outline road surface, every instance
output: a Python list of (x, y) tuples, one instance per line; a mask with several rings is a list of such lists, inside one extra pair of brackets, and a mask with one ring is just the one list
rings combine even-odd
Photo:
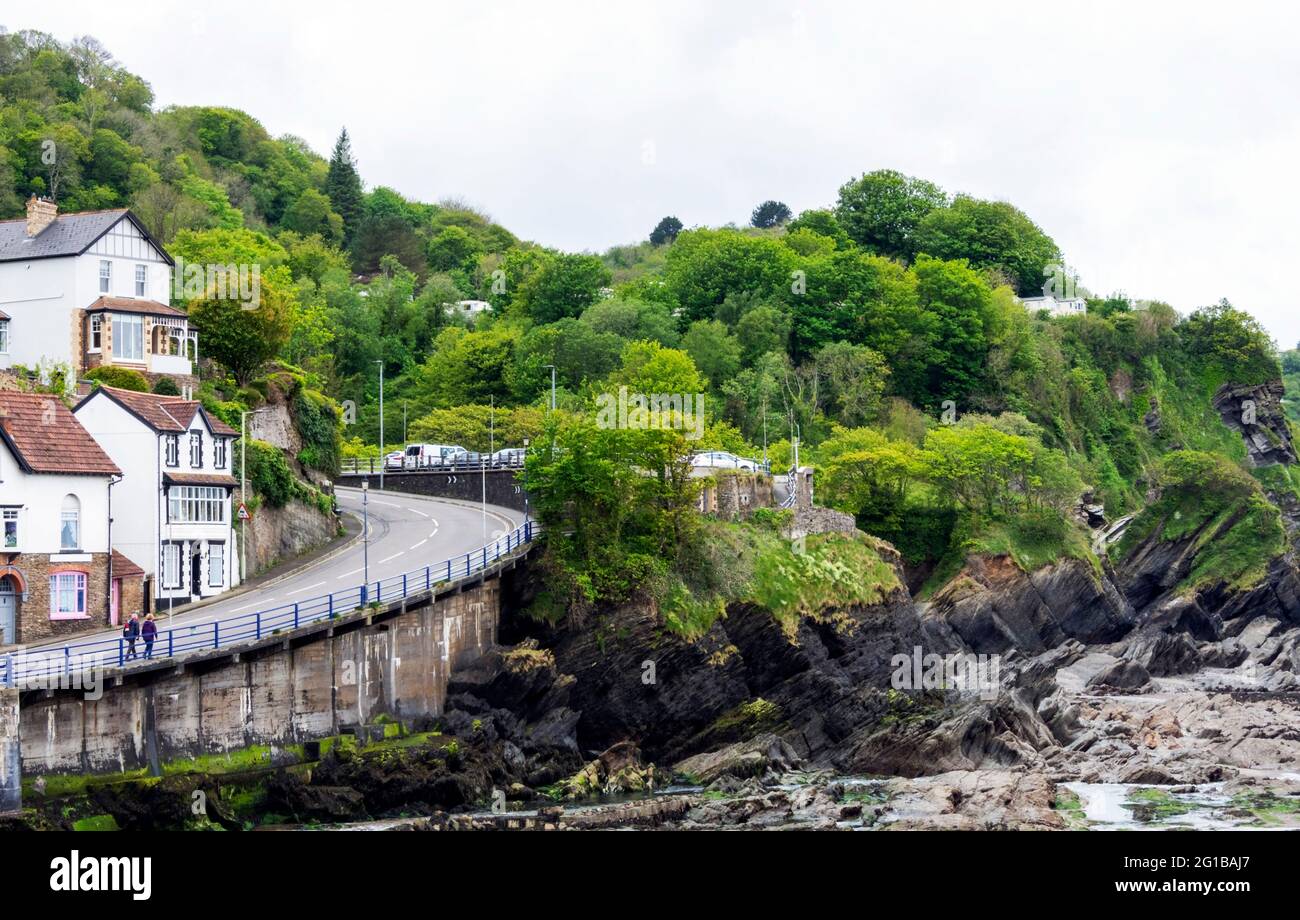
[[(361, 541), (342, 552), (306, 565), (269, 583), (223, 597), (192, 610), (156, 615), (159, 630), (188, 628), (308, 600), (419, 569), (465, 554), (510, 533), (523, 523), (523, 512), (498, 506), (480, 506), (402, 493), (371, 490), (368, 505), (370, 536), (368, 542), (368, 572), (365, 560), (366, 549)], [(120, 627), (23, 646), (27, 654), (121, 636)], [(362, 517), (362, 490), (340, 487), (337, 492), (340, 510)]]

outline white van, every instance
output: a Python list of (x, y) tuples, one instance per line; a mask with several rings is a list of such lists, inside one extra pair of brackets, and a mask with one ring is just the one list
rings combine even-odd
[(440, 463), (443, 449), (441, 445), (418, 443), (406, 446), (403, 462), (403, 468), (409, 470), (425, 469)]

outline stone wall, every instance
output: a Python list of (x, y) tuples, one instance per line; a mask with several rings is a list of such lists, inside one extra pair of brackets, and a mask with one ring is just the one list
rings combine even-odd
[(18, 811), (21, 807), (21, 785), (19, 727), (20, 722), (19, 695), (18, 690), (0, 689), (0, 814)]
[[(123, 683), (105, 687), (98, 701), (72, 690), (29, 691), (21, 708), (22, 771), (29, 775), (57, 773), (105, 773), (147, 769), (158, 772), (162, 764), (184, 758), (228, 753), (260, 745), (275, 750), (326, 738), (388, 717), (418, 726), (430, 724), (443, 710), (450, 671), (474, 660), (496, 642), (501, 580), (492, 578), (460, 593), (450, 593), (414, 610), (408, 606), (319, 629), (292, 642), (273, 640), (259, 649), (183, 667), (161, 662), (151, 670), (128, 672)], [(0, 707), (0, 756), (4, 750), (4, 710)]]
[[(26, 592), (18, 602), (17, 619), (17, 642), (27, 644), (53, 637), (74, 635), (106, 626), (109, 618), (108, 567), (108, 553), (83, 554), (90, 557), (87, 562), (50, 562), (50, 555), (33, 553), (18, 555), (12, 567), (21, 572), (26, 582)], [(87, 574), (86, 619), (54, 620), (50, 619), (50, 575), (60, 572), (83, 572)]]
[[(248, 577), (331, 541), (338, 535), (339, 519), (331, 514), (324, 514), (316, 507), (298, 502), (290, 502), (283, 507), (273, 508), (264, 503), (255, 512), (247, 527), (248, 542), (247, 553)], [(239, 535), (242, 529), (236, 524), (236, 531)], [(238, 500), (238, 490), (235, 491), (235, 504)]]
[[(488, 471), (432, 472), (394, 472), (383, 475), (385, 490), (475, 502), (479, 502), (483, 499), (484, 481), (486, 476), (486, 503), (521, 511), (528, 511), (529, 499), (522, 485), (522, 472), (517, 469), (497, 469)], [(368, 481), (370, 490), (379, 490), (379, 474), (343, 474), (338, 479), (338, 485), (359, 488), (363, 481)]]

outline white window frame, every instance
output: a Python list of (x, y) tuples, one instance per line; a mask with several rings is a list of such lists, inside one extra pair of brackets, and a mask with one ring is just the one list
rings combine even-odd
[(90, 318), (89, 342), (87, 350), (91, 353), (100, 353), (102, 349), (103, 327), (103, 313), (92, 314)]
[(191, 430), (189, 440), (190, 466), (192, 468), (199, 469), (203, 467), (203, 434), (201, 430)]
[[(21, 540), (22, 534), (20, 508), (4, 508), (0, 514), (0, 545), (0, 549), (7, 552), (15, 552), (20, 551), (22, 544)], [(11, 525), (12, 523), (12, 543), (10, 539)]]
[(88, 581), (86, 573), (78, 571), (55, 572), (49, 576), (50, 620), (87, 619), (88, 615), (87, 585)]
[[(81, 504), (79, 498), (73, 493), (65, 496), (61, 505), (59, 523), (59, 532), (60, 552), (76, 552), (81, 550)], [(72, 530), (72, 541), (70, 545), (67, 539), (67, 530), (70, 523)], [(69, 507), (69, 499), (73, 503), (73, 507)]]
[(226, 520), (226, 506), (228, 496), (225, 488), (208, 486), (182, 486), (172, 485), (168, 491), (168, 519), (170, 523), (189, 524), (224, 524)]
[(164, 461), (166, 466), (172, 468), (179, 467), (179, 434), (169, 434), (164, 437)]
[(220, 437), (214, 437), (214, 469), (226, 469), (228, 457), (228, 439)]
[(214, 587), (219, 588), (224, 586), (225, 546), (224, 542), (210, 542), (208, 556), (208, 587)]
[[(137, 363), (145, 363), (144, 334), (144, 317), (138, 314), (114, 313), (112, 317), (112, 325), (113, 357), (122, 361)], [(134, 349), (124, 350), (126, 345), (138, 345), (138, 352)], [(137, 338), (134, 333), (136, 329), (140, 330)], [(129, 331), (130, 335), (125, 334)]]
[(102, 294), (112, 294), (112, 264), (111, 260), (100, 260), (99, 265), (99, 292)]
[(9, 342), (9, 334), (10, 320), (6, 319), (0, 319), (0, 354), (8, 354), (10, 349)]
[(163, 588), (171, 589), (181, 587), (181, 546), (177, 543), (163, 543), (162, 550), (161, 581)]
[(135, 265), (134, 280), (134, 290), (136, 298), (146, 298), (148, 289), (148, 269), (146, 265), (142, 264)]

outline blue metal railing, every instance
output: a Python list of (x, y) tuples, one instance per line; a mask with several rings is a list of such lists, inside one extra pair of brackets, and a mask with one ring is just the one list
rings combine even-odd
[[(201, 650), (216, 649), (288, 633), (310, 623), (334, 619), (374, 604), (381, 604), (428, 592), (437, 586), (482, 572), (533, 540), (542, 528), (531, 520), (515, 530), (482, 547), (425, 567), (313, 598), (214, 621), (159, 630), (150, 660), (165, 660)], [(67, 687), (64, 679), (90, 668), (121, 667), (144, 660), (144, 640), (136, 639), (134, 656), (126, 638), (110, 637), (0, 656), (0, 687), (30, 686), (40, 689)]]

